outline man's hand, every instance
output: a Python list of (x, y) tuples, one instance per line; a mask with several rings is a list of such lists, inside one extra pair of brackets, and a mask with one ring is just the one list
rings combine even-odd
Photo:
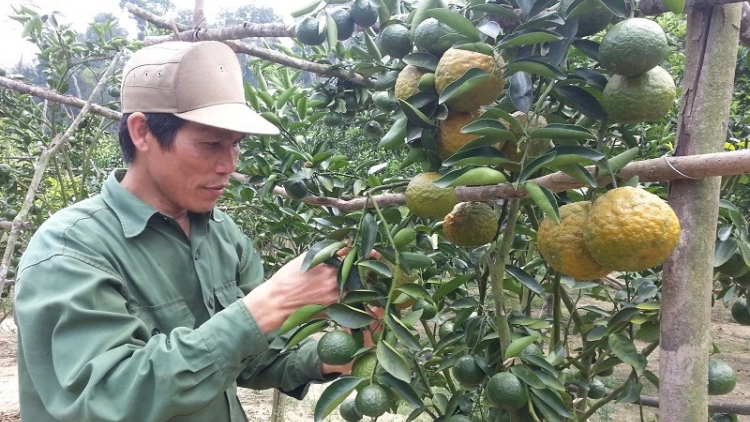
[[(243, 300), (246, 306), (264, 333), (268, 333), (279, 328), (288, 317), (297, 309), (308, 304), (330, 305), (338, 300), (340, 292), (337, 283), (337, 267), (325, 264), (320, 264), (302, 273), (300, 269), (305, 255), (300, 255), (285, 265), (268, 280), (250, 292)], [(349, 249), (345, 248), (338, 252), (338, 256), (345, 256)]]

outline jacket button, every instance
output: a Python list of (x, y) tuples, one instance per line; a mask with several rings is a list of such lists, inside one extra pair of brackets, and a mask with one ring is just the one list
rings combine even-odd
[(199, 253), (197, 250), (194, 254), (194, 259), (197, 260), (199, 259)]
[(212, 295), (211, 297), (209, 297), (207, 304), (210, 309), (214, 309), (214, 299)]

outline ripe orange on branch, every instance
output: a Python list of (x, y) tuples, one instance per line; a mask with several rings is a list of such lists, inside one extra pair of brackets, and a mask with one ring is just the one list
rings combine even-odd
[(590, 280), (600, 278), (610, 273), (610, 269), (598, 263), (592, 256), (585, 244), (583, 235), (586, 218), (592, 204), (588, 200), (564, 205), (559, 210), (561, 220), (559, 225), (547, 217), (540, 224), (537, 236), (537, 242), (541, 254), (551, 267), (559, 272), (570, 276), (578, 280)]
[(447, 106), (452, 110), (464, 112), (470, 112), (482, 106), (491, 104), (499, 97), (505, 85), (505, 80), (502, 73), (505, 62), (499, 54), (492, 56), (482, 53), (454, 48), (450, 48), (441, 57), (435, 71), (435, 87), (440, 95), (452, 83), (458, 80), (470, 69), (477, 68), (487, 73), (488, 77), (476, 86), (447, 102)]
[(657, 196), (642, 189), (630, 187), (621, 187), (609, 191), (594, 201), (584, 223), (583, 234), (586, 247), (598, 263), (615, 271), (642, 271), (660, 264), (669, 257), (678, 244), (680, 233), (680, 223), (675, 213), (666, 202)]

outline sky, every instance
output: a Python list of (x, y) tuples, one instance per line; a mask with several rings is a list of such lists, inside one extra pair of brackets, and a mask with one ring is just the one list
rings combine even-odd
[[(21, 38), (22, 24), (7, 17), (13, 14), (12, 6), (22, 4), (40, 11), (44, 14), (54, 11), (60, 12), (65, 18), (60, 21), (72, 22), (77, 32), (85, 32), (88, 25), (96, 14), (104, 12), (109, 12), (121, 17), (121, 22), (129, 22), (128, 13), (118, 7), (120, 0), (0, 0), (0, 37), (3, 41), (0, 45), (0, 66), (9, 67), (17, 63), (22, 59), (26, 62), (32, 59), (35, 51), (34, 46)], [(292, 22), (291, 12), (309, 3), (309, 0), (254, 0), (257, 5), (267, 5), (275, 9), (276, 13), (284, 18), (285, 22)], [(212, 1), (205, 1), (205, 11), (208, 20), (222, 9), (232, 9), (253, 2), (253, 0), (230, 0)], [(177, 10), (194, 8), (194, 0), (172, 0)]]

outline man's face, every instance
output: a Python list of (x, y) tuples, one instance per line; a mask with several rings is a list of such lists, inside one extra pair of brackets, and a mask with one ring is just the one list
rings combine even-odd
[(151, 190), (158, 210), (168, 215), (177, 216), (187, 211), (202, 213), (210, 211), (229, 183), (230, 175), (234, 172), (239, 153), (239, 142), (244, 138), (244, 134), (191, 122), (187, 122), (178, 132), (169, 150), (159, 148), (153, 135), (149, 133), (151, 147), (145, 156), (149, 180), (153, 185)]

